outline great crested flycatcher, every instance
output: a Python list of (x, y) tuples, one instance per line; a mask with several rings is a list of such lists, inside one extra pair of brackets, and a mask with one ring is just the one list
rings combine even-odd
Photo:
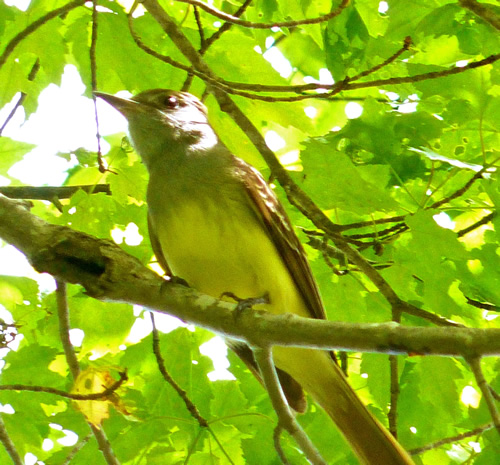
[[(257, 307), (277, 314), (292, 313), (305, 317), (324, 319), (325, 313), (321, 298), (303, 249), (281, 204), (258, 171), (232, 154), (219, 139), (208, 122), (206, 108), (197, 98), (187, 93), (161, 89), (144, 91), (133, 98), (127, 99), (99, 92), (95, 93), (122, 113), (128, 121), (132, 142), (150, 172), (147, 196), (150, 239), (158, 261), (166, 273), (185, 279), (195, 289), (217, 298), (228, 292), (240, 298), (257, 298), (267, 295), (269, 303)], [(373, 465), (408, 465), (414, 463), (393, 437), (368, 411), (361, 402), (328, 352), (315, 350), (275, 346), (273, 356), (284, 392), (290, 405), (299, 412), (304, 412), (306, 405), (302, 387), (323, 407), (346, 438), (362, 463)], [(230, 345), (259, 379), (258, 369), (250, 349), (242, 343), (229, 341)]]

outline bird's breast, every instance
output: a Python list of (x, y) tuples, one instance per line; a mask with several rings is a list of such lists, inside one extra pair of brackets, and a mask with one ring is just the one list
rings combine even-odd
[(162, 195), (150, 191), (148, 203), (151, 222), (165, 258), (174, 275), (183, 278), (195, 289), (218, 298), (224, 293), (230, 292), (241, 298), (260, 297), (269, 292), (272, 303), (265, 308), (275, 313), (291, 312), (291, 307), (303, 307), (295, 285), (279, 253), (258, 216), (244, 190), (232, 189), (228, 191), (227, 186), (222, 186), (218, 189), (206, 189), (201, 185), (195, 190), (187, 190), (165, 193), (165, 186)]

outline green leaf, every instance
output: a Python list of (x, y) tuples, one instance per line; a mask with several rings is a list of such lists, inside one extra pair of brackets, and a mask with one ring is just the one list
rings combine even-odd
[(304, 182), (304, 188), (315, 198), (322, 207), (328, 209), (337, 208), (362, 214), (379, 210), (386, 211), (394, 209), (397, 204), (384, 192), (383, 187), (367, 181), (371, 173), (366, 170), (362, 172), (355, 166), (347, 156), (336, 151), (335, 146), (330, 140), (315, 139), (308, 142), (301, 156), (305, 170), (309, 173), (307, 178)]
[(115, 351), (119, 350), (119, 346), (123, 344), (130, 331), (132, 325), (135, 319), (130, 305), (114, 303), (106, 303), (87, 299), (78, 291), (72, 295), (69, 304), (70, 308), (72, 325), (76, 328), (82, 329), (85, 335), (81, 349), (82, 353), (88, 353), (92, 351), (99, 353), (104, 353), (108, 351)]
[(19, 161), (23, 160), (24, 155), (31, 151), (35, 146), (35, 145), (13, 140), (3, 136), (0, 140), (0, 173), (4, 176), (6, 175), (9, 168), (13, 165)]

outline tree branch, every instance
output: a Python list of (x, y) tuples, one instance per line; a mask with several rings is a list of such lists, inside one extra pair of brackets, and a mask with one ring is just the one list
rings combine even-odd
[(480, 3), (475, 0), (459, 0), (460, 5), (465, 8), (473, 12), (478, 16), (489, 23), (498, 30), (500, 30), (500, 20), (499, 16), (495, 12), (493, 6), (487, 5)]
[[(280, 183), (286, 193), (288, 200), (318, 228), (326, 232), (336, 245), (354, 264), (358, 266), (377, 287), (391, 305), (393, 311), (403, 311), (414, 316), (427, 317), (432, 314), (405, 302), (400, 299), (382, 276), (367, 261), (359, 252), (351, 247), (346, 240), (338, 234), (339, 229), (298, 185), (292, 181), (288, 172), (280, 163), (275, 154), (270, 150), (261, 134), (249, 119), (231, 99), (227, 94), (216, 86), (210, 86), (211, 90), (222, 110), (228, 113), (260, 153), (270, 168), (272, 173)], [(187, 38), (177, 26), (175, 22), (155, 0), (144, 0), (143, 5), (154, 18), (178, 48), (181, 53), (190, 61), (194, 68), (212, 78), (214, 74), (206, 64)], [(436, 315), (432, 318), (436, 324), (457, 326), (456, 323)]]
[(72, 461), (75, 456), (88, 442), (92, 436), (91, 432), (88, 435), (76, 444), (68, 455), (67, 454), (65, 461), (60, 465), (70, 465)]
[(4, 447), (7, 453), (10, 457), (14, 465), (22, 465), (24, 463), (19, 454), (7, 431), (1, 414), (0, 415), (0, 442)]
[(398, 358), (393, 355), (389, 355), (390, 375), (390, 406), (388, 414), (389, 430), (393, 436), (397, 439), (398, 437), (397, 421), (398, 413), (398, 406), (400, 390), (399, 381)]
[(327, 465), (314, 445), (301, 427), (297, 422), (286, 400), (278, 378), (272, 358), (271, 346), (265, 348), (254, 348), (253, 350), (256, 361), (259, 367), (263, 382), (268, 393), (274, 409), (278, 417), (278, 428), (286, 430), (295, 440), (309, 461), (314, 465)]
[(408, 451), (410, 455), (416, 455), (434, 449), (443, 445), (448, 444), (454, 443), (460, 440), (468, 438), (474, 436), (476, 436), (492, 428), (493, 428), (493, 423), (489, 423), (473, 430), (450, 437), (439, 440), (435, 442), (418, 448), (412, 449)]
[(161, 352), (159, 334), (155, 324), (154, 314), (152, 312), (150, 315), (153, 329), (152, 333), (153, 339), (153, 350), (159, 370), (166, 382), (173, 388), (184, 403), (189, 412), (202, 428), (208, 428), (208, 423), (206, 419), (202, 417), (197, 407), (189, 398), (186, 391), (179, 386), (179, 385), (168, 372), (165, 366), (164, 360)]
[[(67, 300), (66, 283), (62, 280), (57, 280), (57, 286), (56, 294), (59, 325), (59, 334), (64, 350), (66, 361), (69, 367), (74, 382), (80, 372), (80, 368), (74, 348), (70, 341), (69, 333), (70, 327), (70, 323), (69, 310)], [(114, 453), (104, 430), (94, 425), (89, 421), (87, 421), (91, 431), (96, 440), (105, 460), (108, 465), (119, 465), (120, 463)], [(120, 380), (104, 391), (113, 390), (105, 395), (110, 394), (120, 386), (127, 378), (126, 373), (120, 373)], [(102, 398), (102, 393), (97, 393), (100, 397)]]
[(500, 434), (500, 414), (497, 408), (494, 397), (490, 388), (484, 376), (481, 366), (481, 357), (473, 357), (467, 359), (468, 362), (476, 379), (477, 384), (481, 391), (489, 411), (492, 417), (493, 423), (499, 434)]
[(67, 13), (73, 9), (83, 5), (87, 0), (75, 0), (61, 7), (51, 11), (38, 19), (29, 25), (22, 31), (12, 38), (5, 48), (3, 52), (0, 56), (0, 68), (4, 65), (8, 58), (20, 42), (50, 20), (59, 16)]
[(98, 393), (86, 394), (80, 394), (70, 393), (54, 388), (44, 386), (24, 385), (17, 384), (7, 385), (0, 385), (0, 391), (18, 391), (41, 392), (47, 393), (74, 400), (103, 400), (119, 388), (124, 382), (128, 380), (128, 375), (124, 372), (120, 372), (120, 379), (116, 381), (109, 387)]
[(80, 368), (77, 357), (69, 336), (70, 326), (69, 310), (67, 302), (67, 286), (65, 282), (57, 280), (56, 283), (57, 286), (56, 291), (56, 298), (59, 326), (59, 337), (63, 346), (65, 356), (73, 381), (76, 380), (80, 372)]
[(214, 16), (229, 23), (233, 23), (246, 28), (263, 29), (270, 29), (274, 27), (295, 27), (301, 25), (316, 24), (328, 21), (337, 16), (347, 7), (351, 0), (342, 0), (340, 5), (329, 13), (316, 18), (309, 18), (301, 20), (279, 22), (267, 23), (258, 23), (250, 21), (242, 20), (238, 17), (225, 13), (207, 4), (200, 0), (178, 0), (181, 2), (196, 6)]
[(37, 271), (50, 273), (58, 279), (68, 282), (82, 285), (90, 296), (98, 299), (136, 304), (183, 319), (228, 337), (245, 341), (254, 346), (278, 345), (395, 354), (408, 354), (474, 357), (500, 355), (500, 329), (477, 329), (454, 327), (439, 328), (405, 327), (392, 323), (374, 324), (351, 324), (305, 318), (289, 314), (277, 315), (253, 310), (243, 311), (238, 319), (234, 319), (235, 304), (218, 300), (181, 285), (169, 283), (110, 241), (96, 238), (64, 226), (52, 225), (29, 213), (20, 202), (0, 196), (0, 237), (23, 252)]
[(55, 198), (62, 199), (67, 199), (69, 198), (80, 189), (90, 194), (105, 193), (110, 196), (111, 194), (110, 184), (98, 184), (94, 185), (57, 186), (0, 186), (0, 194), (13, 199), (23, 199), (44, 200), (51, 201)]
[[(22, 106), (28, 94), (25, 92), (21, 92), (18, 100), (0, 128), (0, 137), (4, 130), (10, 121), (14, 116), (20, 106)], [(40, 68), (40, 60), (41, 59), (37, 58), (30, 71), (28, 75), (28, 80), (33, 82), (36, 77)]]
[[(346, 91), (361, 88), (377, 87), (409, 83), (438, 78), (467, 71), (467, 70), (491, 64), (500, 58), (500, 54), (492, 55), (480, 61), (470, 63), (463, 67), (456, 67), (438, 71), (411, 76), (407, 76), (356, 83), (351, 82), (382, 67), (399, 56), (409, 45), (407, 39), (401, 50), (381, 64), (353, 78), (338, 82), (334, 84), (323, 84), (313, 83), (292, 86), (286, 85), (269, 85), (228, 81), (213, 74), (201, 60), (204, 48), (198, 53), (185, 37), (179, 41), (177, 36), (182, 36), (182, 32), (178, 30), (174, 41), (184, 55), (190, 60), (194, 67), (190, 67), (159, 53), (145, 45), (133, 29), (132, 14), (138, 4), (136, 0), (128, 15), (129, 28), (136, 45), (147, 53), (162, 61), (186, 72), (190, 75), (197, 76), (210, 86), (220, 89), (227, 93), (255, 100), (270, 102), (291, 102), (309, 99), (321, 99), (336, 100), (335, 95), (342, 91)], [(177, 27), (175, 23), (166, 19), (168, 15), (156, 4), (156, 0), (147, 0), (142, 2), (145, 7), (170, 36), (168, 29), (172, 31)], [(291, 92), (303, 95), (276, 97), (246, 92), (244, 90), (252, 92)], [(318, 94), (317, 90), (329, 90), (329, 92)], [(201, 68), (195, 66), (196, 62), (203, 64)], [(313, 91), (313, 93), (304, 94), (308, 91)]]

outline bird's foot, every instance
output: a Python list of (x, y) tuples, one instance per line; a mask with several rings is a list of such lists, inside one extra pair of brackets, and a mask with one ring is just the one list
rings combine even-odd
[(241, 298), (231, 292), (225, 292), (219, 297), (221, 298), (228, 297), (238, 303), (235, 309), (235, 316), (236, 318), (244, 311), (251, 308), (256, 305), (265, 304), (270, 304), (269, 294), (267, 293), (260, 297), (252, 298)]
[(169, 283), (181, 285), (185, 287), (190, 287), (187, 281), (180, 277), (176, 276), (167, 276), (168, 280), (167, 282)]

